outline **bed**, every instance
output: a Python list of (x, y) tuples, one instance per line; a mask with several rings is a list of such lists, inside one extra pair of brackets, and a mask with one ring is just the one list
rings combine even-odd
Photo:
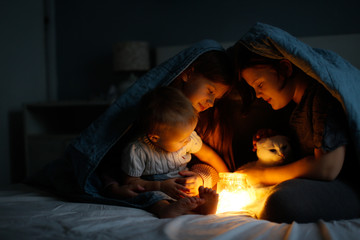
[(172, 239), (184, 240), (189, 239), (220, 239), (224, 240), (231, 239), (287, 239), (291, 240), (316, 239), (359, 239), (360, 233), (360, 219), (325, 222), (321, 220), (313, 223), (301, 224), (294, 222), (290, 224), (281, 224), (255, 219), (246, 212), (231, 212), (206, 216), (200, 215), (185, 215), (170, 219), (159, 219), (150, 213), (140, 209), (93, 203), (70, 202), (59, 198), (46, 192), (24, 184), (18, 184), (0, 189), (0, 239), (5, 240), (14, 239), (18, 240), (27, 239), (72, 239), (76, 240), (87, 239), (145, 239), (149, 240)]
[[(174, 218), (160, 219), (145, 210), (121, 206), (107, 202), (100, 202), (95, 187), (97, 183), (91, 176), (92, 172), (87, 169), (79, 168), (79, 181), (82, 188), (93, 197), (91, 201), (73, 201), (68, 198), (63, 198), (41, 188), (25, 184), (14, 184), (0, 189), (0, 240), (14, 239), (18, 240), (27, 239), (74, 239), (78, 240), (85, 239), (158, 239), (220, 239), (224, 240), (231, 239), (331, 239), (360, 239), (360, 218), (351, 220), (325, 221), (321, 220), (310, 223), (300, 223), (294, 222), (287, 224), (282, 224), (256, 219), (253, 212), (248, 210), (227, 212), (210, 215), (185, 215)], [(350, 59), (358, 59), (358, 49), (349, 48), (349, 51), (342, 53), (343, 57)], [(164, 54), (166, 49), (159, 49), (158, 63), (167, 58)], [(67, 177), (67, 171), (61, 174), (62, 184), (71, 179)], [(48, 176), (53, 180), (60, 176), (48, 171)], [(313, 38), (307, 40), (316, 42), (319, 46), (318, 39)], [(335, 41), (324, 38), (324, 42), (329, 43)], [(359, 39), (358, 35), (349, 37), (351, 39)], [(359, 62), (352, 62), (355, 66), (360, 67)], [(57, 165), (51, 169), (60, 170)], [(182, 47), (171, 50), (176, 51), (181, 50)], [(84, 157), (77, 152), (79, 158)], [(346, 56), (347, 52), (352, 56)], [(61, 167), (67, 166), (62, 163)]]

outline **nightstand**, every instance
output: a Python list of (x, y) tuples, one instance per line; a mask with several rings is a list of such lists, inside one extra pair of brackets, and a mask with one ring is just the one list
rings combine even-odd
[(75, 102), (72, 101), (68, 102), (49, 102), (30, 104), (24, 104), (24, 129), (26, 172), (26, 176), (31, 176), (48, 163), (62, 155), (67, 145), (97, 118), (102, 113), (109, 107), (110, 103), (108, 102), (91, 102), (85, 101)]

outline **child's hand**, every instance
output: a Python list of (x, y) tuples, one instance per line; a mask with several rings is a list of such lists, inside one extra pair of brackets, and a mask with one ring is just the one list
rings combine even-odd
[(256, 162), (251, 162), (249, 163), (244, 165), (238, 169), (237, 168), (236, 172), (241, 173), (246, 175), (246, 179), (248, 183), (252, 186), (256, 186), (262, 183), (261, 178), (264, 168), (263, 168), (260, 166), (256, 165)]
[(188, 195), (191, 196), (196, 196), (199, 194), (198, 190), (201, 185), (202, 187), (204, 183), (203, 180), (200, 175), (194, 172), (190, 171), (182, 171), (178, 173), (182, 176), (184, 176), (184, 178), (178, 179), (177, 182), (182, 184), (183, 185), (188, 189), (189, 189)]
[(183, 197), (187, 197), (190, 195), (186, 194), (189, 192), (189, 189), (179, 183), (177, 178), (171, 178), (173, 179), (168, 179), (160, 182), (160, 191), (164, 192), (165, 193), (171, 197), (175, 199), (179, 199)]

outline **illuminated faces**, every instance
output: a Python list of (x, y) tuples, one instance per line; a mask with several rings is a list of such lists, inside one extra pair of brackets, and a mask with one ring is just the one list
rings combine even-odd
[(286, 80), (284, 76), (278, 73), (272, 66), (268, 65), (257, 65), (259, 66), (250, 67), (245, 69), (241, 71), (241, 76), (255, 91), (257, 98), (261, 98), (270, 104), (274, 110), (280, 109), (286, 106), (292, 99), (294, 95), (294, 89), (289, 82), (284, 83)]
[(183, 125), (180, 127), (170, 127), (160, 132), (155, 135), (149, 135), (149, 139), (153, 142), (153, 144), (168, 152), (175, 152), (179, 150), (187, 144), (190, 140), (190, 136), (191, 134), (194, 130), (196, 126), (197, 122), (194, 122), (194, 123)]
[(199, 112), (205, 111), (207, 108), (213, 107), (215, 100), (221, 98), (225, 94), (229, 87), (225, 85), (220, 83), (216, 83), (206, 78), (201, 75), (197, 75), (186, 81), (183, 88), (183, 92), (188, 98), (192, 103), (193, 107)]

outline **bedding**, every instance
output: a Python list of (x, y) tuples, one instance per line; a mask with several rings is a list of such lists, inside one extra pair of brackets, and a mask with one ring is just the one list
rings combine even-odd
[(226, 240), (235, 239), (250, 240), (270, 239), (274, 240), (279, 239), (300, 240), (307, 239), (311, 240), (316, 239), (359, 239), (360, 233), (360, 219), (325, 222), (321, 220), (313, 223), (301, 224), (294, 222), (290, 224), (280, 224), (262, 220), (256, 220), (246, 212), (233, 212), (211, 215), (185, 215), (175, 218), (159, 219), (150, 213), (140, 209), (104, 204), (77, 202), (71, 202), (59, 198), (44, 191), (23, 184), (19, 184), (0, 189), (0, 240), (65, 239), (69, 240), (96, 239), (106, 240), (123, 239), (133, 239), (160, 240), (165, 239), (180, 240), (195, 239), (200, 240), (217, 239)]

